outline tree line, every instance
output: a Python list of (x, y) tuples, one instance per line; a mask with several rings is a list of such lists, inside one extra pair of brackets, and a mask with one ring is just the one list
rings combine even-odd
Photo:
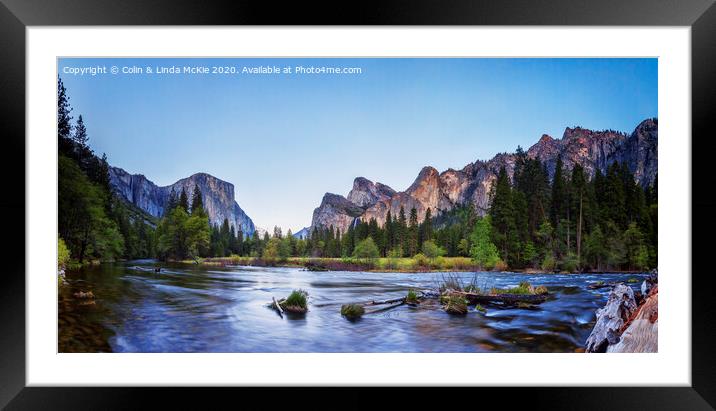
[(638, 184), (626, 163), (611, 163), (604, 173), (597, 168), (592, 179), (578, 163), (569, 171), (558, 156), (552, 180), (545, 163), (530, 157), (518, 146), (513, 175), (511, 179), (504, 167), (500, 169), (490, 191), (490, 208), (480, 213), (470, 204), (445, 211), (427, 209), (420, 220), (416, 209), (400, 209), (396, 216), (389, 211), (382, 226), (374, 218), (367, 221), (357, 220), (344, 232), (333, 227), (315, 227), (307, 238), (300, 239), (276, 226), (273, 232), (246, 234), (225, 219), (221, 225), (211, 224), (204, 208), (201, 190), (195, 185), (190, 197), (184, 189), (179, 193), (172, 191), (161, 218), (157, 220), (116, 196), (111, 189), (106, 155), (98, 156), (89, 147), (88, 133), (81, 114), (73, 124), (72, 109), (63, 82), (58, 78), (59, 214), (58, 233), (75, 261), (151, 258), (178, 260), (202, 257), (248, 256), (266, 259), (285, 259), (289, 257), (362, 258), (427, 256), (470, 257), (483, 268), (540, 268), (546, 270), (639, 270), (657, 267), (657, 180), (647, 188)]
[(138, 209), (131, 207), (125, 202), (115, 196), (110, 185), (109, 167), (106, 155), (97, 156), (89, 146), (89, 136), (82, 114), (73, 122), (72, 110), (67, 92), (62, 80), (58, 78), (57, 91), (58, 171), (58, 236), (69, 250), (71, 259), (80, 265), (89, 261), (102, 261), (151, 257), (155, 254), (154, 230), (150, 216)]

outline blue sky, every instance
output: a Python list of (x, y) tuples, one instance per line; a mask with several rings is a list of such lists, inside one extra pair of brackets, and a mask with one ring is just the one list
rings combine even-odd
[[(643, 118), (657, 117), (657, 59), (85, 59), (60, 58), (58, 72), (67, 87), (75, 118), (82, 113), (94, 151), (107, 154), (111, 164), (133, 173), (140, 173), (161, 186), (198, 172), (206, 172), (236, 185), (236, 200), (259, 227), (271, 228), (275, 225), (295, 231), (310, 224), (312, 213), (326, 191), (346, 195), (358, 175), (400, 190), (407, 189), (423, 166), (430, 165), (438, 169), (460, 168), (473, 161), (534, 144), (544, 132), (560, 139), (565, 127), (577, 125), (594, 129), (614, 129), (630, 133)], [(333, 66), (361, 68), (361, 74), (230, 74), (110, 74), (110, 66), (231, 66), (236, 68), (263, 66)], [(92, 76), (67, 73), (65, 67), (107, 66), (108, 73)]]

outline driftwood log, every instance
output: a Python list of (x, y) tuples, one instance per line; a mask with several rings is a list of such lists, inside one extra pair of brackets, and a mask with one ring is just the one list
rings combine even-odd
[(623, 326), (637, 309), (637, 304), (634, 297), (634, 293), (630, 286), (622, 284), (618, 284), (611, 292), (604, 307), (596, 311), (596, 322), (594, 328), (588, 337), (585, 344), (586, 352), (605, 352), (609, 345), (617, 344), (620, 339), (620, 331)]
[(272, 297), (273, 302), (272, 306), (278, 313), (281, 318), (283, 318), (283, 310), (280, 305), (276, 300), (275, 297)]
[(607, 283), (595, 283), (587, 285), (588, 290), (589, 289), (595, 289), (610, 288), (614, 287), (619, 284), (624, 284), (620, 282), (609, 282)]
[(458, 295), (462, 296), (471, 304), (476, 304), (480, 303), (485, 304), (495, 304), (499, 303), (507, 305), (515, 305), (518, 303), (522, 303), (539, 304), (545, 301), (549, 298), (549, 294), (500, 294), (488, 295), (459, 291), (448, 291), (447, 294)]

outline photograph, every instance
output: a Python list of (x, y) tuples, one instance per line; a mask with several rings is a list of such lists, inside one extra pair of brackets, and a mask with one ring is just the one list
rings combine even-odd
[(572, 353), (576, 356), (617, 353), (658, 353), (658, 169), (659, 57), (644, 57), (82, 57), (57, 57), (57, 281), (57, 314), (57, 353)]

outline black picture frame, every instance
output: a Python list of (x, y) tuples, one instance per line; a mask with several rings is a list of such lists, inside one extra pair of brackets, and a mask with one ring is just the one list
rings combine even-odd
[[(183, 0), (71, 0), (53, 1), (31, 0), (0, 0), (0, 96), (4, 157), (0, 164), (4, 176), (0, 212), (6, 237), (12, 239), (3, 248), (5, 259), (0, 286), (0, 405), (12, 409), (56, 408), (81, 409), (138, 408), (149, 406), (148, 397), (161, 400), (163, 405), (205, 409), (226, 400), (231, 407), (247, 400), (233, 388), (221, 389), (177, 388), (30, 388), (25, 386), (25, 277), (34, 274), (25, 271), (25, 250), (34, 245), (25, 243), (25, 221), (15, 217), (25, 215), (25, 30), (26, 26), (103, 25), (337, 25), (462, 25), (691, 26), (692, 52), (692, 188), (703, 188), (692, 195), (692, 240), (692, 267), (684, 266), (684, 277), (692, 271), (692, 383), (690, 387), (508, 388), (480, 388), (471, 394), (454, 393), (437, 395), (443, 399), (457, 396), (461, 399), (495, 397), (516, 406), (556, 409), (713, 409), (716, 405), (716, 364), (713, 353), (715, 305), (709, 285), (709, 272), (704, 256), (708, 255), (713, 241), (698, 241), (716, 231), (716, 202), (710, 193), (716, 182), (716, 174), (709, 169), (712, 118), (716, 100), (716, 7), (713, 0), (674, 1), (670, 0), (517, 0), (495, 1), (457, 0), (450, 1), (394, 0), (325, 3), (250, 1), (241, 0), (218, 2)], [(281, 406), (285, 402), (301, 401), (315, 393), (313, 389), (288, 388), (284, 395), (272, 395), (259, 388), (254, 396), (264, 398), (267, 406)], [(338, 394), (342, 402), (354, 406), (377, 402), (372, 397), (340, 388)], [(427, 393), (396, 395), (408, 407), (412, 395), (419, 406)]]

